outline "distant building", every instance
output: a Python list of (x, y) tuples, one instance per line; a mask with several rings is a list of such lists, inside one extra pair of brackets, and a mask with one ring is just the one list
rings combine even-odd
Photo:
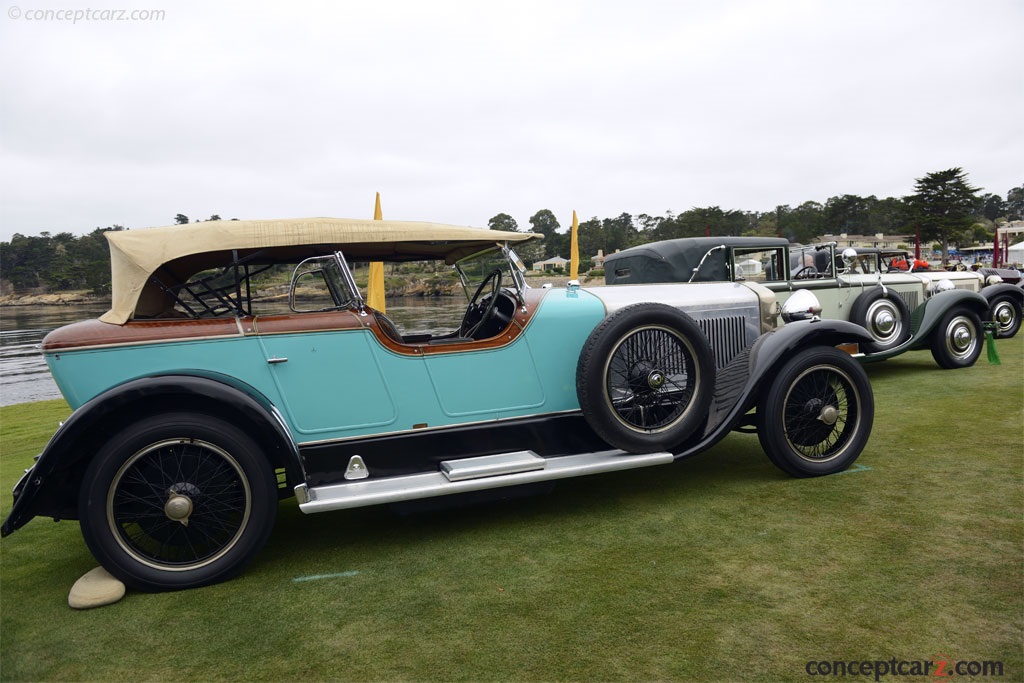
[(902, 247), (913, 247), (915, 239), (915, 235), (891, 235), (887, 236), (882, 233), (871, 235), (861, 235), (842, 233), (838, 234), (826, 234), (813, 240), (812, 244), (818, 244), (836, 242), (838, 251), (848, 247), (859, 248), (869, 248), (892, 249)]
[(556, 255), (555, 257), (541, 261), (534, 262), (533, 267), (533, 271), (544, 271), (553, 270), (557, 268), (565, 269), (569, 265), (569, 260)]

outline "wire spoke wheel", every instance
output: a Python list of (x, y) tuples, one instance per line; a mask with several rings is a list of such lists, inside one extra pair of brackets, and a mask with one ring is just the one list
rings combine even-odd
[(792, 385), (784, 400), (784, 427), (787, 439), (794, 450), (803, 457), (820, 462), (837, 456), (849, 441), (855, 430), (859, 416), (856, 389), (850, 377), (840, 370), (829, 366), (816, 366), (805, 371)]
[(196, 568), (217, 559), (236, 543), (249, 519), (252, 494), (239, 464), (225, 451), (213, 444), (201, 441), (170, 440), (151, 445), (133, 456), (120, 468), (111, 483), (107, 500), (108, 521), (117, 541), (126, 552), (145, 564), (167, 570)]
[(694, 360), (694, 351), (681, 335), (665, 327), (651, 327), (637, 330), (624, 337), (609, 357), (606, 373), (607, 395), (613, 411), (626, 426), (647, 431), (657, 431), (669, 427), (685, 412), (693, 397), (697, 372)]
[(215, 417), (192, 412), (159, 413), (132, 423), (110, 438), (89, 465), (84, 476), (78, 502), (82, 535), (96, 559), (112, 574), (134, 588), (153, 591), (174, 590), (212, 584), (234, 576), (250, 562), (269, 537), (276, 515), (278, 493), (275, 476), (257, 442), (235, 425)]
[(798, 351), (781, 366), (757, 405), (756, 418), (758, 437), (768, 457), (781, 469), (796, 477), (822, 476), (845, 470), (857, 459), (867, 443), (873, 422), (874, 404), (870, 383), (863, 368), (847, 354), (832, 347), (814, 347)]
[(589, 426), (607, 444), (627, 452), (644, 453), (674, 449), (691, 437), (705, 420), (715, 390), (714, 355), (704, 334), (695, 321), (679, 309), (661, 303), (643, 303), (628, 306), (613, 313), (593, 330), (585, 343), (577, 365), (576, 388), (580, 407)]

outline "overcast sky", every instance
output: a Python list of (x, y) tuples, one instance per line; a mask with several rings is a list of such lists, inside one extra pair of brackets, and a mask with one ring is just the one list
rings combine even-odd
[[(0, 16), (0, 240), (45, 231), (82, 233), (117, 223), (132, 228), (171, 224), (177, 212), (196, 218), (372, 217), (374, 192), (381, 192), (384, 218), (481, 226), (497, 213), (510, 213), (524, 229), (535, 211), (549, 208), (566, 227), (575, 208), (581, 218), (680, 212), (696, 206), (758, 211), (846, 194), (904, 197), (924, 174), (960, 165), (974, 184), (1001, 196), (1024, 181), (1024, 2), (1017, 0), (624, 1), (513, 0), (226, 3), (131, 0), (95, 2), (6, 0), (6, 16)], [(99, 13), (97, 8), (125, 10), (120, 22)]]

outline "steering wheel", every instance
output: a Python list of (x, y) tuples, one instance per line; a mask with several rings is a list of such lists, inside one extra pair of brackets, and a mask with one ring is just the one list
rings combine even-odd
[[(459, 336), (472, 338), (493, 316), (501, 288), (502, 276), (501, 270), (497, 268), (490, 272), (479, 286), (471, 299), (459, 329)], [(473, 323), (472, 319), (478, 310), (482, 292), (487, 287), (490, 282), (489, 298), (477, 322)]]
[(818, 271), (815, 266), (809, 265), (801, 268), (795, 272), (792, 276), (793, 279), (811, 279), (818, 275)]

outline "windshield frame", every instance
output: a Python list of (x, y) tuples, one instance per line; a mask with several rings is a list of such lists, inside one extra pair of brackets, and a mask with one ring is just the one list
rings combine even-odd
[(505, 243), (492, 246), (458, 260), (454, 265), (468, 301), (470, 300), (488, 274), (496, 268), (501, 268), (503, 277), (503, 289), (512, 292), (520, 302), (524, 302), (524, 292), (528, 287), (525, 278), (525, 265), (518, 255)]

